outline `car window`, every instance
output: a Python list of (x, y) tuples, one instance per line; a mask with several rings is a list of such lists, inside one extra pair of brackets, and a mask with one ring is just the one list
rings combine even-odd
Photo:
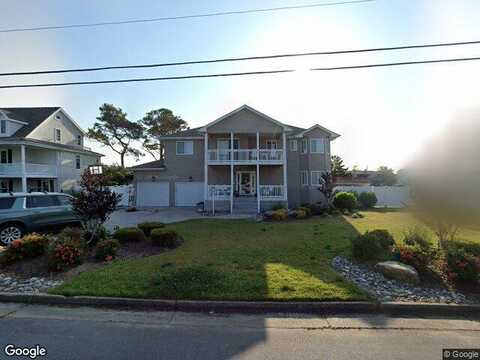
[(49, 207), (58, 206), (59, 204), (58, 199), (57, 201), (56, 196), (50, 196), (52, 195), (48, 196), (28, 196), (27, 199), (27, 208)]
[(71, 198), (68, 196), (63, 195), (59, 195), (58, 194), (57, 199), (60, 205), (64, 206), (65, 205), (71, 205)]
[(0, 198), (0, 209), (10, 209), (13, 205), (15, 201), (16, 198), (14, 197), (10, 197), (6, 198)]

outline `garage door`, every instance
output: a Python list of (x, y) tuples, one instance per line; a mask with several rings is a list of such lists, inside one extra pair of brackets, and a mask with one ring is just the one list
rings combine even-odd
[(176, 182), (175, 185), (175, 206), (195, 206), (199, 202), (204, 200), (204, 182)]
[(138, 182), (137, 185), (137, 191), (136, 198), (137, 206), (142, 207), (169, 207), (169, 182)]

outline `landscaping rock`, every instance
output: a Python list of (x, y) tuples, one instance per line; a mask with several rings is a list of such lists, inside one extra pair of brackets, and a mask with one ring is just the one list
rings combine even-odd
[(399, 262), (393, 261), (387, 261), (385, 262), (380, 262), (376, 264), (375, 269), (380, 272), (385, 276), (393, 279), (414, 284), (418, 284), (420, 281), (418, 273), (414, 268), (408, 265)]
[(49, 289), (58, 286), (63, 282), (60, 281), (50, 280), (43, 278), (35, 277), (23, 279), (19, 278), (14, 278), (10, 276), (5, 276), (5, 274), (0, 274), (0, 292), (30, 293), (46, 292)]
[(347, 280), (352, 282), (372, 297), (383, 302), (389, 301), (404, 302), (444, 303), (454, 303), (458, 304), (475, 302), (474, 300), (470, 301), (463, 294), (454, 292), (441, 288), (434, 288), (415, 286), (411, 284), (389, 279), (385, 277), (380, 273), (364, 265), (358, 264), (354, 264), (343, 257), (337, 256), (332, 261), (332, 267), (340, 273)]

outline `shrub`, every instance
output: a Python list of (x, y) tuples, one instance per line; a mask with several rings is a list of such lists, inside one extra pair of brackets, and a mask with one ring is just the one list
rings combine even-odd
[(47, 255), (48, 267), (50, 271), (63, 271), (75, 265), (78, 265), (82, 263), (86, 244), (83, 239), (83, 235), (81, 230), (77, 228), (65, 228), (57, 237), (56, 239), (50, 242), (47, 248)]
[(315, 203), (317, 204), (307, 204), (301, 207), (305, 207), (309, 209), (312, 216), (313, 215), (323, 215), (326, 211), (326, 210), (325, 206), (319, 203)]
[(117, 240), (113, 239), (109, 239), (107, 240), (103, 240), (98, 242), (95, 249), (95, 257), (100, 260), (107, 260), (115, 258), (117, 254), (120, 247), (120, 243)]
[(281, 203), (277, 203), (273, 205), (271, 209), (274, 211), (281, 210), (285, 209), (285, 205)]
[(25, 235), (22, 239), (15, 240), (3, 253), (2, 258), (2, 262), (7, 263), (5, 264), (11, 263), (28, 258), (33, 258), (44, 254), (49, 240), (46, 236), (35, 233)]
[(145, 236), (144, 232), (140, 229), (135, 227), (127, 227), (125, 228), (121, 228), (116, 231), (114, 235), (114, 238), (121, 242), (138, 242), (143, 241), (145, 240)]
[(351, 193), (347, 192), (338, 192), (334, 197), (333, 201), (333, 205), (338, 209), (351, 211), (357, 207), (357, 201), (355, 195)]
[(400, 261), (413, 267), (420, 272), (427, 272), (428, 266), (431, 262), (432, 258), (432, 254), (423, 250), (417, 246), (401, 246), (397, 248), (399, 255), (399, 259)]
[(418, 247), (425, 251), (431, 251), (432, 245), (429, 239), (429, 236), (426, 230), (420, 227), (416, 227), (411, 229), (410, 229), (405, 233), (403, 241), (404, 244), (413, 247)]
[(361, 260), (382, 260), (386, 258), (390, 255), (394, 244), (394, 240), (390, 233), (386, 230), (374, 230), (365, 232), (364, 234), (352, 239), (352, 254), (354, 258)]
[(171, 248), (175, 247), (178, 244), (179, 236), (177, 232), (173, 230), (167, 230), (160, 228), (156, 228), (151, 231), (151, 241), (153, 245), (158, 246), (164, 247)]
[(163, 223), (159, 222), (145, 222), (137, 225), (138, 228), (142, 230), (146, 237), (147, 236), (148, 237), (153, 229), (162, 228), (165, 226)]
[(109, 231), (102, 225), (100, 226), (99, 226), (95, 234), (93, 234), (89, 231), (84, 231), (83, 234), (83, 238), (85, 241), (89, 241), (92, 243), (90, 244), (95, 244), (103, 240), (109, 239), (111, 235)]
[(446, 251), (444, 265), (444, 270), (449, 281), (453, 283), (467, 283), (476, 284), (478, 280), (480, 272), (480, 258), (466, 252), (460, 248), (451, 248)]
[(312, 211), (307, 207), (302, 207), (304, 206), (297, 208), (297, 210), (300, 210), (305, 212), (307, 218), (308, 217), (312, 216)]
[(296, 209), (291, 212), (291, 216), (294, 218), (299, 219), (304, 219), (308, 217), (307, 214), (307, 213), (303, 208), (299, 208), (297, 209)]
[(285, 209), (281, 209), (277, 210), (272, 213), (271, 219), (275, 221), (283, 221), (287, 219), (288, 217), (288, 211)]
[(358, 199), (360, 203), (363, 208), (372, 208), (376, 205), (378, 200), (377, 199), (376, 194), (373, 192), (363, 192), (359, 195)]

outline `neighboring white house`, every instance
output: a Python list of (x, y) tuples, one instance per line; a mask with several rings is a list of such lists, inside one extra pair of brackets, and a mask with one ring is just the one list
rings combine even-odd
[(92, 151), (84, 146), (84, 132), (76, 122), (60, 107), (28, 107), (24, 108), (0, 108), (0, 192), (53, 191), (68, 191), (77, 185), (80, 175), (84, 169), (90, 165), (99, 163), (103, 155)]

